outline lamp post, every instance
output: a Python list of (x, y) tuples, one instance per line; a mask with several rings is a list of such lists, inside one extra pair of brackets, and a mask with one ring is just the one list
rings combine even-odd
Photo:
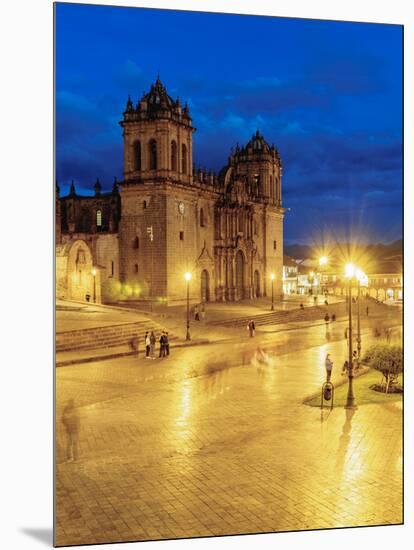
[(92, 269), (93, 281), (93, 302), (96, 303), (96, 273), (97, 273), (95, 268)]
[(345, 406), (346, 409), (353, 409), (357, 408), (353, 391), (353, 366), (352, 333), (352, 280), (355, 275), (355, 267), (352, 263), (348, 263), (345, 267), (345, 276), (348, 280), (348, 350), (348, 387), (347, 400)]
[(270, 274), (271, 284), (271, 288), (272, 292), (271, 294), (272, 298), (271, 305), (271, 309), (273, 312), (274, 308), (274, 284), (275, 274), (273, 273)]
[(187, 341), (191, 340), (190, 331), (190, 318), (189, 297), (189, 289), (190, 281), (193, 275), (189, 272), (184, 273), (184, 277), (187, 283), (187, 310), (186, 335), (186, 339)]

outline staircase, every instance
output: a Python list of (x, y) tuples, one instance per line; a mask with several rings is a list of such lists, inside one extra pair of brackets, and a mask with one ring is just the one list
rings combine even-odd
[[(279, 310), (249, 317), (242, 317), (230, 319), (211, 321), (206, 324), (212, 326), (223, 326), (233, 328), (247, 327), (248, 320), (253, 320), (256, 326), (273, 325), (309, 321), (318, 321), (323, 322), (327, 312), (331, 318), (334, 313), (337, 318), (347, 316), (348, 312), (346, 302), (335, 303), (335, 304), (311, 306), (307, 306), (303, 309), (297, 308), (289, 310)], [(374, 316), (388, 307), (381, 304), (376, 304), (372, 301), (361, 299), (361, 315), (365, 317), (365, 307), (369, 306), (369, 315)], [(353, 304), (353, 311), (356, 312), (356, 304)]]
[[(56, 352), (60, 352), (117, 347), (130, 344), (137, 337), (140, 350), (144, 349), (144, 341), (145, 333), (153, 331), (158, 339), (164, 328), (153, 321), (148, 319), (148, 320), (91, 328), (56, 333)], [(177, 337), (169, 333), (169, 342), (177, 340)]]

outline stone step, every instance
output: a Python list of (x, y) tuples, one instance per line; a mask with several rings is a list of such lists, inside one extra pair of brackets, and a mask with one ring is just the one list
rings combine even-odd
[[(144, 339), (146, 331), (154, 331), (158, 340), (160, 334), (165, 328), (149, 319), (148, 322), (143, 321), (101, 327), (96, 327), (64, 332), (60, 332), (56, 334), (56, 351), (59, 352), (81, 349), (106, 348), (129, 344), (133, 338), (137, 338), (140, 347), (144, 347)], [(169, 340), (171, 341), (177, 338), (169, 332)]]

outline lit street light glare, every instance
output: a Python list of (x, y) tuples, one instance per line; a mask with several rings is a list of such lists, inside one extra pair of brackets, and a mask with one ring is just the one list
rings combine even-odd
[(322, 267), (322, 265), (326, 265), (328, 263), (328, 259), (327, 256), (323, 256), (319, 258), (319, 263)]
[(355, 277), (355, 268), (354, 264), (350, 263), (347, 263), (345, 267), (345, 276), (348, 278), (352, 278), (354, 275)]
[(96, 271), (95, 267), (94, 269), (93, 267), (92, 272), (93, 277), (95, 277), (97, 272)]
[(275, 274), (273, 273), (270, 274), (270, 279), (273, 281), (275, 278)]
[(191, 280), (192, 276), (191, 272), (185, 272), (184, 276), (185, 280), (189, 282)]

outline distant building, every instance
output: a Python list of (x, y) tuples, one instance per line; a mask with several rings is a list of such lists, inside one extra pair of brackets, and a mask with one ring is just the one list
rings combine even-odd
[(110, 301), (128, 298), (161, 300), (167, 303), (182, 301), (186, 294), (185, 271), (193, 273), (190, 285), (191, 300), (199, 301), (232, 301), (269, 295), (271, 286), (270, 273), (275, 273), (275, 295), (282, 293), (283, 248), (282, 167), (278, 151), (257, 131), (244, 147), (237, 146), (230, 156), (227, 165), (217, 174), (193, 167), (193, 135), (195, 131), (188, 107), (170, 97), (158, 78), (149, 91), (134, 105), (129, 97), (121, 123), (124, 141), (124, 181), (116, 182), (111, 193), (102, 193), (100, 183), (96, 181), (94, 197), (78, 196), (73, 183), (69, 195), (58, 199), (56, 241), (58, 245), (81, 239), (90, 247), (94, 263), (101, 272), (103, 301)]
[(288, 256), (284, 255), (283, 260), (283, 294), (297, 294), (298, 276), (298, 266), (295, 260)]

